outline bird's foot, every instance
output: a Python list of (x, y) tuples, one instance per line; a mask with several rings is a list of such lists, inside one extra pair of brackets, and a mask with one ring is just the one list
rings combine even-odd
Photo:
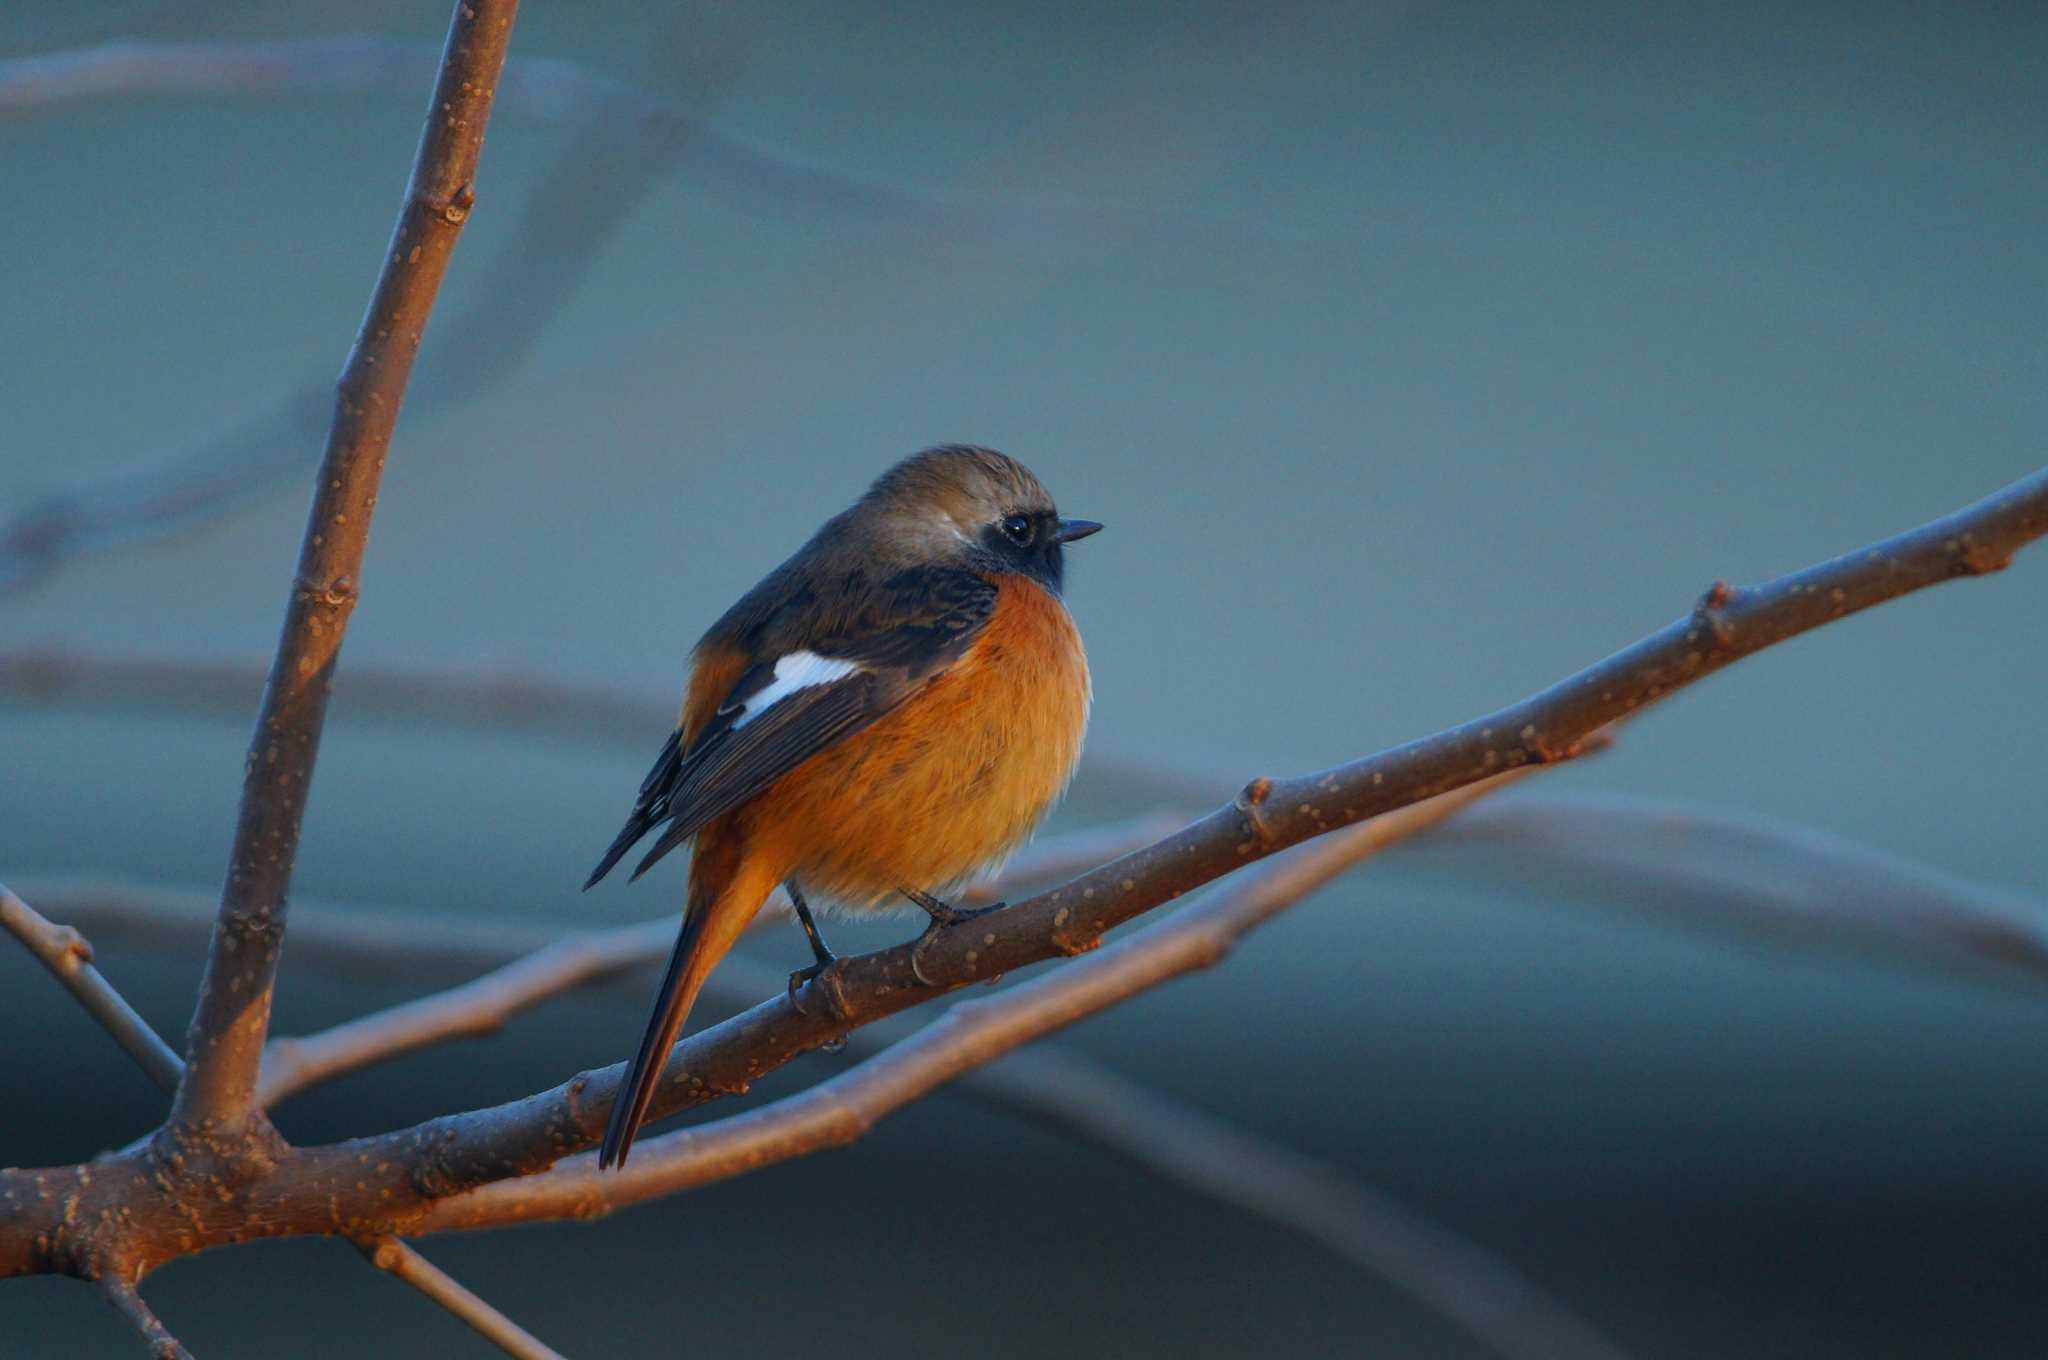
[(838, 957), (828, 951), (821, 954), (812, 965), (793, 971), (788, 977), (788, 991), (793, 1002), (798, 991), (808, 983), (819, 976), (830, 966), (838, 961)]
[[(801, 1015), (811, 1019), (811, 1013), (802, 999), (811, 993), (810, 984), (815, 983), (824, 1001), (826, 1018), (845, 1019), (848, 1005), (843, 991), (843, 971), (840, 958), (826, 953), (810, 966), (791, 972), (788, 981), (788, 997), (791, 1005)], [(842, 1039), (826, 1043), (823, 1047), (829, 1052), (837, 1052), (845, 1047)]]
[(911, 955), (911, 970), (917, 981), (926, 986), (938, 985), (924, 972), (923, 962), (926, 951), (945, 930), (1003, 909), (1006, 903), (998, 902), (979, 909), (957, 908), (928, 894), (906, 889), (904, 895), (927, 912), (931, 919), (927, 927), (914, 944)]

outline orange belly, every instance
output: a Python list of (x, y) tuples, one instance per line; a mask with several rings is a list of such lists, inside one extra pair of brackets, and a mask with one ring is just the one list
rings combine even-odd
[(903, 705), (864, 730), (805, 762), (736, 814), (748, 852), (822, 896), (853, 908), (878, 906), (906, 886), (941, 893), (1019, 846), (1065, 787), (1079, 756), (1090, 704), (1090, 682), (1079, 634), (1061, 601), (1021, 577), (1003, 579), (996, 608), (983, 633), (958, 663)]

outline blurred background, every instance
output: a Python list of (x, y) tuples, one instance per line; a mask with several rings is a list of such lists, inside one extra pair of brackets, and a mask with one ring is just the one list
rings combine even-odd
[[(1110, 530), (1072, 553), (1070, 594), (1098, 685), (1090, 764), (1054, 829), (1226, 800), (1247, 777), (1333, 764), (1507, 703), (1669, 621), (1711, 584), (1785, 572), (1946, 512), (2038, 467), (2048, 446), (2048, 9), (2032, 4), (816, 4), (526, 6), (465, 233), (396, 439), (307, 824), (295, 901), (537, 931), (620, 924), (672, 908), (681, 870), (578, 895), (659, 744), (690, 644), (714, 615), (901, 453), (943, 440), (997, 445)], [(1275, 1143), (1325, 1160), (1505, 1261), (1642, 1357), (2037, 1355), (2048, 1318), (2048, 1087), (2041, 1079), (2048, 560), (2028, 553), (2005, 575), (1908, 598), (1748, 661), (1633, 723), (1614, 752), (1508, 794), (1534, 835), (1451, 834), (1370, 864), (1257, 935), (1222, 969), (1155, 992), (1056, 1041)], [(0, 876), (20, 889), (93, 875), (211, 893), (223, 868), (256, 681), (274, 640), (332, 388), (390, 231), (447, 15), (438, 3), (16, 2), (0, 8), (0, 410)], [(940, 1094), (856, 1144), (589, 1225), (433, 1240), (427, 1254), (570, 1355), (989, 1355), (1498, 1354), (1441, 1311), (1304, 1238), (1009, 1115)], [(231, 1249), (167, 1267), (147, 1293), (198, 1355), (490, 1356), (491, 1348), (332, 1241)], [(277, 1114), (293, 1140), (329, 1140), (526, 1093), (629, 1053), (652, 985), (645, 975), (545, 1006), (487, 1043), (441, 1049), (317, 1089)], [(163, 1101), (26, 955), (0, 942), (0, 1165), (74, 1161), (150, 1128)], [(10, 1355), (127, 1356), (135, 1341), (86, 1289), (42, 1279), (0, 1285), (0, 1349)], [(277, 1027), (301, 1032), (457, 979), (396, 960), (379, 971), (299, 964), (287, 948)], [(559, 682), (606, 698), (615, 717), (378, 702), (351, 675)], [(100, 964), (166, 1034), (182, 1035), (201, 949), (107, 937)], [(2008, 966), (1973, 961), (1937, 923), (1962, 902), (2008, 923)], [(1634, 841), (1623, 817), (1546, 835), (1562, 799), (1698, 832)], [(741, 947), (778, 970), (807, 961), (799, 934), (776, 927)], [(783, 1094), (848, 1061), (814, 1054), (763, 1085)], [(908, 921), (830, 932), (861, 949), (912, 934)], [(217, 668), (114, 674), (106, 657)]]

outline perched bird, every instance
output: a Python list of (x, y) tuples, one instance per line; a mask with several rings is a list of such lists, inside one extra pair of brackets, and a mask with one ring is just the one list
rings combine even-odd
[(627, 822), (584, 886), (591, 886), (653, 828), (666, 826), (634, 877), (685, 841), (694, 842), (685, 909), (677, 942), (641, 1045), (611, 1113), (599, 1165), (623, 1164), (677, 1035), (707, 977), (779, 884), (785, 885), (817, 959), (792, 985), (832, 962), (805, 898), (811, 892), (856, 911), (877, 910), (901, 896), (932, 916), (927, 934), (970, 916), (937, 897), (1021, 844), (1068, 782), (1080, 752), (1092, 694), (1081, 638), (1062, 601), (1063, 546), (1101, 529), (1091, 521), (1060, 518), (1042, 483), (1017, 461), (987, 448), (945, 445), (903, 459), (726, 612), (697, 643), (681, 717), (646, 779)]

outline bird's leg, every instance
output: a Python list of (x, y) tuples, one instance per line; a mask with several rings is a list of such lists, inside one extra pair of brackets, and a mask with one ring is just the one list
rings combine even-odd
[(912, 973), (917, 980), (927, 986), (936, 985), (923, 973), (922, 962), (925, 951), (943, 929), (960, 924), (1002, 909), (1007, 904), (999, 902), (975, 910), (955, 907), (932, 895), (916, 889), (906, 887), (899, 890), (902, 895), (926, 912), (931, 919), (928, 926), (915, 943), (911, 958)]
[(836, 961), (836, 957), (824, 942), (806, 901), (794, 880), (784, 885), (793, 905), (796, 916), (805, 933), (814, 955), (814, 965), (791, 973), (789, 980), (789, 989), (792, 995), (802, 985), (813, 979), (828, 966)]

